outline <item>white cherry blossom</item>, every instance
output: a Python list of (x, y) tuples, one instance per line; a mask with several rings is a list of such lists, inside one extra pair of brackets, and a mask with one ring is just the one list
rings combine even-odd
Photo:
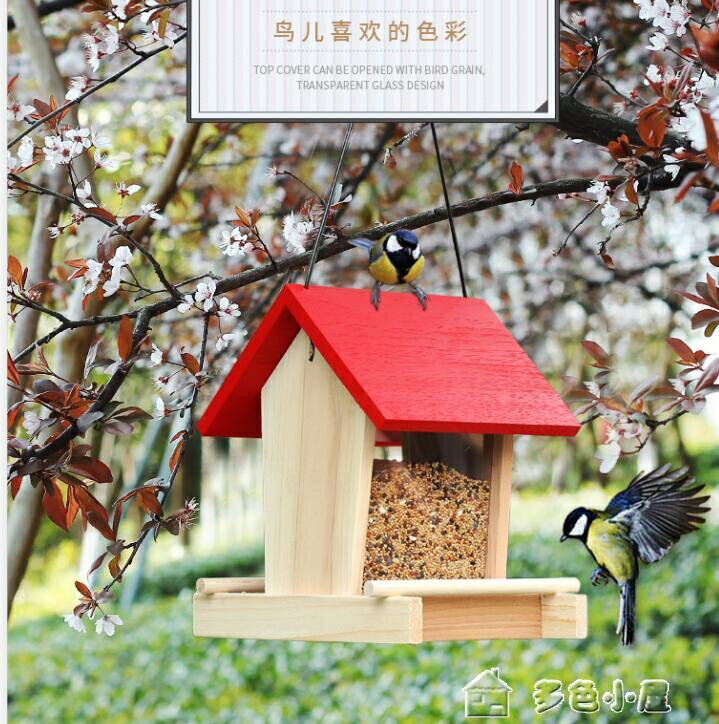
[(70, 83), (65, 98), (70, 101), (76, 100), (90, 87), (90, 81), (88, 77), (83, 75), (84, 76), (75, 76), (70, 79)]
[(161, 419), (166, 416), (167, 412), (164, 400), (160, 397), (156, 397), (153, 409), (153, 417), (156, 419)]
[(109, 263), (113, 267), (124, 267), (130, 263), (133, 252), (129, 246), (124, 245), (118, 247)]
[(65, 623), (72, 629), (83, 633), (86, 631), (84, 623), (80, 617), (73, 613), (63, 616)]
[(9, 98), (7, 107), (8, 111), (8, 118), (14, 120), (19, 121), (24, 120), (24, 118), (35, 111), (35, 107), (28, 105), (19, 103), (13, 99)]
[(23, 421), (22, 426), (28, 435), (32, 436), (40, 428), (41, 420), (35, 412), (29, 411), (25, 411), (23, 414)]
[(206, 282), (202, 282), (198, 283), (194, 296), (195, 301), (205, 312), (209, 312), (213, 308), (214, 304), (213, 298), (216, 290), (216, 283), (213, 279)]
[(153, 343), (152, 346), (152, 351), (150, 355), (150, 359), (152, 366), (156, 366), (160, 365), (163, 361), (163, 354), (162, 350)]
[(236, 336), (234, 333), (226, 333), (221, 335), (217, 340), (215, 346), (217, 351), (221, 351), (229, 347), (230, 343)]
[(141, 205), (141, 210), (142, 214), (148, 216), (153, 219), (158, 220), (162, 220), (162, 216), (158, 210), (157, 204), (153, 202), (149, 202)]
[(110, 637), (114, 635), (116, 626), (122, 626), (123, 622), (119, 616), (115, 615), (105, 615), (95, 621), (95, 625), (96, 633), (100, 635), (104, 634)]
[(116, 191), (118, 195), (122, 198), (132, 195), (136, 193), (141, 190), (141, 186), (137, 184), (132, 184), (128, 186), (125, 182), (118, 182), (116, 185)]
[(608, 201), (607, 200), (601, 208), (602, 220), (602, 226), (612, 229), (620, 222), (620, 213), (619, 209)]
[(669, 42), (667, 37), (662, 33), (654, 33), (650, 38), (650, 44), (646, 47), (650, 50), (659, 52), (665, 50), (667, 47)]
[(606, 182), (595, 179), (592, 184), (587, 190), (587, 193), (595, 197), (598, 204), (604, 204), (608, 199), (610, 191), (610, 187)]
[(76, 193), (78, 198), (85, 207), (93, 208), (97, 206), (92, 198), (92, 189), (89, 180), (86, 180), (76, 188)]
[(305, 251), (304, 244), (310, 231), (314, 228), (311, 221), (303, 221), (297, 218), (292, 211), (289, 215), (285, 216), (283, 223), (283, 234), (284, 238), (287, 243), (286, 248), (291, 253), (301, 253)]
[(99, 278), (104, 268), (104, 264), (92, 259), (88, 259), (86, 262), (87, 269), (83, 276), (84, 281), (83, 292), (84, 295), (90, 294), (96, 290), (99, 282)]
[(229, 318), (242, 316), (237, 303), (231, 303), (227, 297), (221, 297), (218, 303), (218, 315), (222, 318)]
[(183, 300), (177, 307), (178, 312), (182, 314), (186, 313), (192, 309), (194, 305), (194, 299), (192, 295), (184, 295)]
[(21, 165), (25, 167), (33, 164), (34, 160), (34, 154), (35, 148), (33, 140), (29, 136), (25, 136), (21, 141), (18, 150), (18, 159)]
[(224, 255), (229, 256), (237, 256), (245, 253), (248, 247), (252, 248), (252, 244), (247, 244), (248, 235), (242, 233), (238, 227), (234, 227), (232, 231), (222, 230), (219, 238), (216, 242), (216, 246), (221, 250)]

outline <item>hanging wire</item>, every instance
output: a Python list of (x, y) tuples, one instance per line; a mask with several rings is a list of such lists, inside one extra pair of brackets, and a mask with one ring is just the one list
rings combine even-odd
[(344, 159), (349, 143), (353, 128), (353, 123), (348, 123), (344, 140), (336, 166), (334, 176), (325, 200), (323, 215), (318, 230), (305, 282), (305, 288), (309, 287), (311, 277), (318, 255), (322, 240), (323, 235), (338, 182)]
[(436, 157), (443, 193), (445, 205), (455, 252), (462, 292), (463, 297), (468, 297), (460, 251), (447, 187), (444, 172), (442, 159), (436, 129), (434, 123), (430, 123)]

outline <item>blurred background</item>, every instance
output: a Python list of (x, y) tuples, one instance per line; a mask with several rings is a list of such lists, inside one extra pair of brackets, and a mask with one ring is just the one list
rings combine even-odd
[[(590, 678), (606, 691), (615, 677), (636, 688), (642, 678), (667, 678), (672, 685), (670, 721), (705, 722), (719, 716), (719, 600), (718, 559), (719, 399), (709, 396), (704, 408), (658, 429), (638, 454), (622, 458), (610, 474), (600, 474), (597, 448), (606, 432), (600, 424), (584, 426), (575, 439), (519, 438), (516, 443), (509, 566), (510, 576), (578, 576), (590, 598), (590, 635), (586, 641), (429, 643), (418, 647), (295, 643), (195, 639), (191, 633), (191, 596), (197, 577), (260, 575), (263, 567), (260, 441), (192, 438), (168, 506), (171, 511), (193, 497), (200, 503), (197, 524), (176, 538), (165, 533), (143, 547), (118, 591), (113, 609), (125, 622), (112, 639), (70, 630), (61, 619), (77, 602), (73, 581), (82, 579), (104, 545), (97, 532), (74, 525), (68, 535), (43, 517), (9, 621), (9, 707), (12, 721), (441, 721), (461, 719), (463, 685), (482, 669), (495, 665), (514, 690), (513, 721), (534, 721), (531, 689), (535, 680)], [(689, 324), (696, 307), (676, 294), (706, 276), (719, 222), (705, 213), (705, 200), (691, 194), (678, 206), (670, 192), (655, 195), (644, 219), (619, 228), (611, 239), (612, 269), (595, 252), (606, 233), (596, 216), (579, 227), (560, 256), (554, 253), (589, 207), (586, 195), (566, 195), (509, 204), (459, 218), (456, 223), (471, 295), (486, 299), (559, 392), (567, 393), (570, 378), (589, 381), (594, 371), (580, 341), (591, 338), (614, 355), (615, 385), (626, 392), (646, 378), (672, 379), (679, 373), (665, 338), (678, 336), (693, 348), (717, 354), (717, 336), (706, 339)], [(282, 223), (328, 186), (344, 131), (343, 125), (257, 124), (203, 124), (151, 237), (152, 250), (172, 280), (209, 272), (222, 277), (266, 263), (265, 255), (224, 256), (216, 244), (236, 216), (234, 207), (261, 210), (258, 230), (277, 257), (291, 253)], [(664, 462), (690, 466), (699, 481), (710, 487), (714, 509), (705, 528), (683, 540), (662, 563), (641, 572), (638, 646), (620, 651), (615, 635), (617, 590), (588, 586), (593, 563), (580, 545), (558, 543), (565, 514), (578, 505), (601, 506), (637, 472)], [(186, 133), (184, 48), (180, 44), (81, 104), (78, 123), (108, 135), (120, 168), (95, 174), (97, 193), (112, 209), (118, 206), (116, 183), (152, 185), (175, 141)], [(613, 163), (602, 147), (571, 141), (550, 125), (444, 124), (439, 132), (453, 202), (507, 189), (510, 162), (522, 164), (525, 185), (612, 172)], [(430, 134), (406, 124), (357, 124), (345, 166), (339, 226), (354, 232), (443, 205)], [(92, 432), (86, 440), (113, 471), (115, 482), (104, 491), (108, 503), (150, 478), (167, 475), (169, 441), (182, 423), (171, 417), (143, 422), (125, 437)], [(211, 353), (212, 383), (201, 390), (200, 414), (236, 358), (282, 284), (293, 279), (291, 274), (247, 286), (230, 295), (243, 311), (229, 347)], [(49, 270), (51, 304), (66, 310), (78, 286), (64, 260), (92, 255), (102, 226), (91, 220), (55, 238)], [(74, 8), (46, 16), (42, 25), (63, 77), (86, 73), (81, 37), (91, 20)], [(585, 12), (618, 49), (610, 69), (620, 85), (635, 82), (637, 15), (632, 3), (617, 3), (616, 18)], [(427, 261), (422, 287), (430, 293), (459, 294), (458, 277), (446, 222), (418, 230)], [(154, 321), (151, 337), (169, 359), (199, 343), (202, 318), (172, 313)], [(38, 199), (26, 194), (9, 200), (8, 251), (27, 265)], [(364, 253), (352, 250), (317, 265), (314, 283), (370, 288)], [(151, 411), (158, 395), (157, 377), (168, 370), (139, 362), (122, 389), (122, 401)], [(10, 75), (19, 74), (14, 94), (29, 100), (38, 92), (31, 56), (10, 33)], [(610, 109), (615, 99), (605, 84), (589, 83), (583, 101)], [(133, 507), (121, 525), (130, 539), (144, 522)], [(61, 360), (73, 350), (53, 342), (46, 350), (47, 359)], [(132, 294), (106, 301), (106, 313), (127, 307)], [(112, 330), (100, 329), (100, 355), (115, 344)], [(102, 68), (105, 76), (128, 61), (111, 57)], [(108, 381), (107, 369), (98, 366), (91, 375), (98, 384)], [(56, 324), (41, 316), (38, 337)], [(555, 721), (576, 720), (566, 705)], [(138, 263), (136, 273), (143, 279), (152, 275)]]

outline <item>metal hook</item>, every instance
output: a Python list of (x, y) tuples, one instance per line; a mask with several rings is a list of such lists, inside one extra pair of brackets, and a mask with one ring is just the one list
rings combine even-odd
[(343, 162), (349, 143), (350, 138), (353, 128), (353, 123), (348, 123), (344, 140), (335, 170), (334, 176), (325, 200), (325, 206), (320, 225), (318, 229), (308, 270), (305, 282), (305, 288), (309, 287), (312, 272), (317, 259), (322, 238), (327, 221), (337, 185)]
[(434, 123), (430, 123), (436, 157), (445, 204), (453, 242), (460, 279), (463, 298), (468, 296), (461, 257), (449, 196), (445, 178), (442, 159), (439, 146), (435, 125)]

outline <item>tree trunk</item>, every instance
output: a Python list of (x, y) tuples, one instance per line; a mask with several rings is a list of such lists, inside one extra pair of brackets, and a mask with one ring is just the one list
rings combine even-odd
[[(41, 501), (42, 489), (25, 484), (20, 489), (8, 513), (8, 548), (7, 615), (9, 616), (13, 599), (25, 572), (42, 513)], [(22, 49), (29, 57), (43, 91), (49, 96), (53, 95), (62, 103), (65, 93), (65, 86), (42, 28), (35, 0), (13, 0), (12, 7)], [(28, 284), (32, 285), (47, 278), (51, 266), (54, 242), (47, 231), (47, 227), (56, 224), (64, 205), (53, 197), (40, 197), (38, 201), (28, 256)], [(33, 342), (36, 337), (39, 313), (34, 310), (26, 309), (21, 314), (13, 332), (13, 352), (19, 352)], [(58, 168), (47, 179), (48, 187), (60, 191), (64, 183), (64, 169)], [(90, 172), (90, 165), (85, 155), (77, 159), (81, 175), (85, 176)], [(8, 389), (8, 405), (16, 404), (21, 398), (20, 393), (12, 389)], [(77, 124), (76, 108), (67, 117), (69, 123)]]
[[(8, 526), (8, 615), (16, 592), (24, 573), (31, 550), (41, 512), (41, 492), (28, 485), (23, 485), (10, 511)], [(160, 210), (164, 208), (176, 190), (177, 181), (189, 158), (200, 128), (201, 124), (186, 124), (175, 140), (155, 181), (144, 196), (143, 203), (155, 202)], [(93, 326), (69, 331), (59, 336), (53, 364), (54, 370), (66, 379), (81, 380), (86, 355), (95, 333)], [(73, 319), (98, 313), (101, 309), (92, 301), (84, 312), (82, 308), (82, 291), (78, 286), (72, 298), (68, 316)], [(151, 220), (147, 216), (136, 224), (133, 230), (134, 238), (139, 240), (150, 231)], [(23, 493), (22, 505), (15, 504)]]
[[(25, 484), (21, 488), (9, 512), (8, 521), (8, 568), (7, 613), (9, 617), (13, 600), (26, 569), (42, 512), (41, 503), (42, 491)], [(23, 50), (31, 59), (34, 70), (48, 96), (53, 94), (60, 104), (65, 96), (65, 85), (43, 31), (35, 0), (12, 0), (12, 11)], [(187, 162), (200, 128), (200, 124), (187, 124), (175, 140), (162, 168), (145, 196), (144, 202), (152, 201), (162, 209), (175, 191), (178, 177)], [(81, 379), (87, 352), (95, 333), (94, 328), (86, 327), (64, 333), (58, 340), (54, 362), (54, 370), (66, 379), (75, 380)], [(82, 311), (82, 294), (79, 285), (71, 301), (68, 317), (79, 318), (99, 312), (91, 302), (86, 311)], [(77, 170), (81, 178), (89, 176), (92, 169), (86, 155), (77, 159)], [(150, 231), (151, 220), (147, 216), (134, 226), (137, 240)], [(67, 117), (69, 124), (77, 124), (76, 107)], [(35, 226), (43, 229), (51, 223), (41, 225), (37, 218)]]

